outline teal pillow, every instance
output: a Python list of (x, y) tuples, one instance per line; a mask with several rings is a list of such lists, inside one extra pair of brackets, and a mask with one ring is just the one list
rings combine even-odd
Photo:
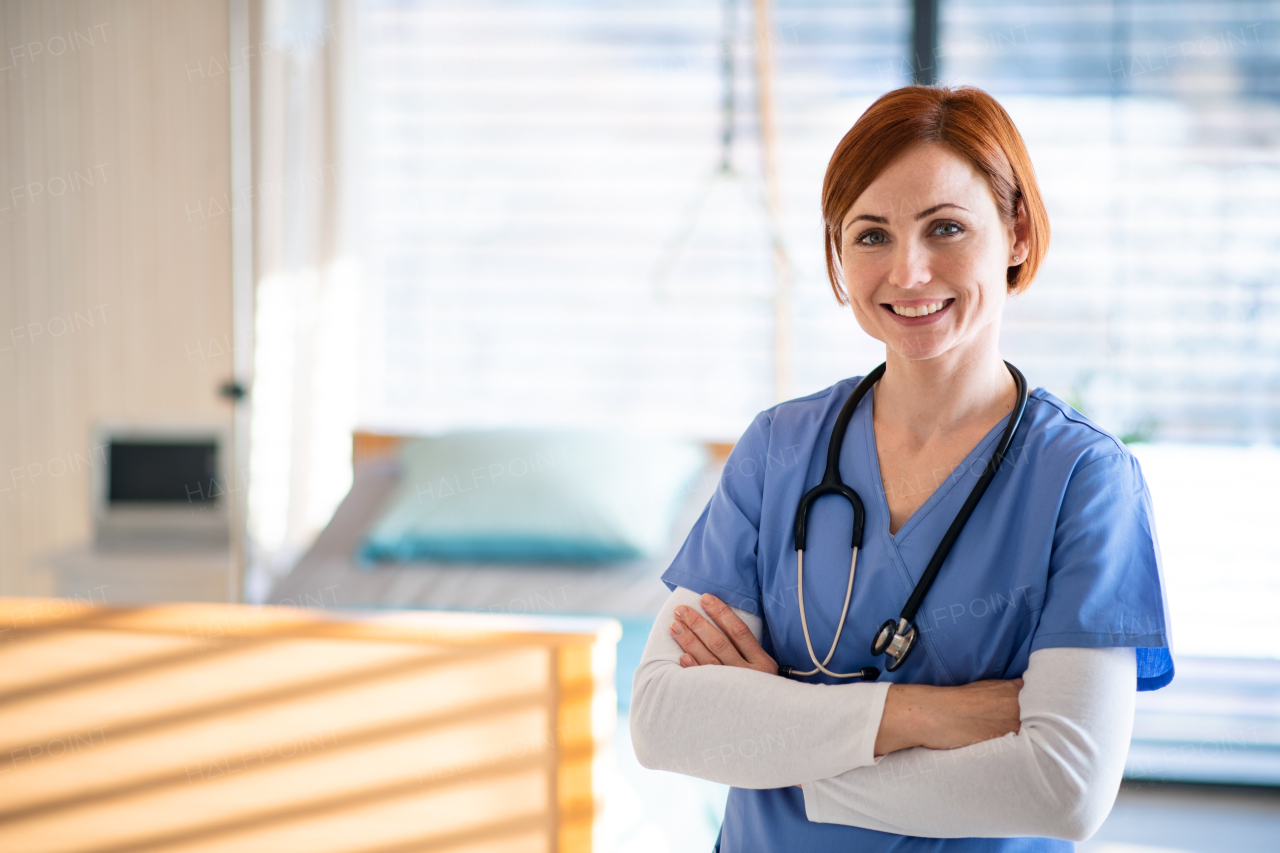
[(693, 480), (708, 462), (705, 449), (697, 443), (609, 433), (503, 430), (459, 433), (409, 441), (401, 449), (402, 476), (399, 485), (361, 546), (360, 557), (374, 561), (452, 561), (598, 563), (654, 556), (667, 545), (674, 517)]

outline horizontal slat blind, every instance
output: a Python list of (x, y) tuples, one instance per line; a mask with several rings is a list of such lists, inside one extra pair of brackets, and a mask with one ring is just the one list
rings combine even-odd
[[(634, 426), (705, 437), (736, 437), (755, 412), (772, 404), (773, 276), (759, 178), (749, 3), (738, 3), (736, 177), (709, 182), (720, 157), (722, 9), (717, 2), (370, 3), (362, 3), (362, 137), (364, 160), (365, 277), (372, 291), (364, 420), (371, 425), (408, 431), (502, 424)], [(818, 198), (822, 172), (835, 143), (878, 90), (906, 35), (903, 7), (866, 4), (782, 4), (774, 16), (785, 233), (796, 266), (794, 394), (808, 393), (874, 363), (878, 348), (834, 302), (824, 278)]]
[(1242, 442), (1275, 441), (1280, 435), (1280, 171), (1280, 7), (1273, 3), (1031, 3), (957, 0), (944, 3), (940, 64), (943, 82), (977, 84), (1002, 99), (1028, 141), (1052, 220), (1053, 242), (1047, 265), (1030, 291), (1013, 305), (1005, 325), (1005, 352), (1045, 384), (1115, 432), (1174, 440)]
[[(708, 181), (719, 158), (721, 8), (718, 3), (367, 3), (362, 4), (365, 272), (371, 291), (363, 420), (371, 426), (413, 431), (500, 424), (632, 425), (702, 436), (733, 437), (755, 412), (773, 402), (771, 273), (758, 176), (749, 3), (739, 2), (735, 180)], [(1034, 288), (1011, 305), (1005, 325), (1004, 352), (1031, 376), (1117, 433), (1182, 440), (1273, 441), (1280, 429), (1280, 231), (1272, 214), (1280, 198), (1280, 10), (1270, 3), (1025, 3), (943, 2), (938, 66), (941, 83), (982, 85), (1006, 104), (1030, 145), (1055, 229), (1049, 260)], [(807, 393), (873, 365), (881, 353), (826, 290), (817, 202), (822, 175), (834, 144), (875, 95), (907, 81), (908, 8), (904, 5), (779, 2), (774, 16), (783, 233), (795, 270), (792, 396)], [(670, 271), (671, 247), (692, 221)]]

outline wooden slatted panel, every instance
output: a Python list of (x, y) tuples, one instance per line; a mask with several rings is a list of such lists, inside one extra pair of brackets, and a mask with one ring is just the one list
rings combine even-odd
[(611, 730), (613, 647), (620, 632), (612, 620), (542, 620), (486, 615), (401, 613), (367, 618), (287, 608), (192, 604), (120, 611), (56, 599), (0, 599), (0, 849), (31, 852), (196, 851), (591, 850), (599, 803), (597, 766)]

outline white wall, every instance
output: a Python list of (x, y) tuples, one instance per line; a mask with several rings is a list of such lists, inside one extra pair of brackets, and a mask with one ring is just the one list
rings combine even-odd
[(217, 395), (217, 386), (231, 376), (231, 288), (228, 69), (228, 25), (227, 0), (118, 0), (114, 2), (45, 1), (0, 4), (0, 323), (0, 595), (48, 592), (42, 573), (32, 571), (34, 556), (90, 536), (90, 464), (101, 464), (101, 452), (90, 447), (94, 421), (210, 420), (230, 426), (231, 406)]

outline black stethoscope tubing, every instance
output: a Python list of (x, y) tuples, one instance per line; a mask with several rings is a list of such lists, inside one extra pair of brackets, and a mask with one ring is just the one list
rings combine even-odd
[[(891, 661), (887, 666), (889, 671), (897, 670), (914, 647), (917, 632), (912, 622), (960, 533), (1003, 462), (1025, 411), (1028, 395), (1026, 379), (1018, 369), (1006, 361), (1006, 366), (1015, 380), (1017, 401), (997, 447), (974, 488), (953, 520), (904, 606), (897, 621), (888, 620), (878, 630), (870, 648), (873, 655), (888, 654)], [(813, 652), (806, 624), (802, 625), (810, 656), (817, 669), (807, 673), (798, 673), (794, 667), (782, 666), (778, 671), (785, 676), (809, 675), (821, 671), (835, 677), (874, 680), (879, 676), (879, 669), (867, 667), (854, 673), (833, 673), (825, 668), (833, 655), (848, 607), (854, 569), (864, 530), (865, 510), (857, 492), (842, 482), (838, 471), (840, 453), (847, 428), (860, 401), (885, 372), (886, 364), (882, 363), (859, 382), (839, 413), (829, 443), (826, 466), (822, 481), (802, 497), (797, 509), (794, 531), (798, 570), (798, 594), (803, 624), (804, 618), (802, 569), (806, 538), (807, 516), (817, 498), (836, 493), (850, 502), (854, 511), (852, 542), (854, 553), (844, 611), (833, 645), (825, 660), (820, 664)]]

